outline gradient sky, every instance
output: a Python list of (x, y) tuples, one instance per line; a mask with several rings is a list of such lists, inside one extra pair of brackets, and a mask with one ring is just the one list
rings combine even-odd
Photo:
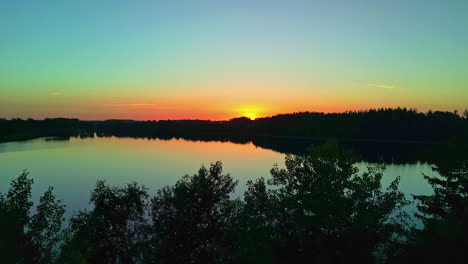
[(225, 119), (241, 115), (266, 116), (282, 112), (315, 111), (331, 112), (382, 107), (416, 107), (419, 111), (466, 109), (468, 104), (468, 1), (426, 1), (332, 0), (314, 1), (194, 0), (82, 0), (78, 1), (42, 0), (0, 1), (0, 117), (13, 118), (75, 117), (87, 120), (118, 118), (145, 120), (150, 119)]

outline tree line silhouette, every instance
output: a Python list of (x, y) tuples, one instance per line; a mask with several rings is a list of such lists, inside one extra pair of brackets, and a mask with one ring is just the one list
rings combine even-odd
[(77, 119), (55, 118), (54, 119), (48, 118), (44, 120), (35, 120), (31, 119), (23, 120), (19, 118), (15, 118), (10, 120), (0, 118), (0, 142), (14, 141), (31, 139), (41, 137), (49, 137), (53, 136), (60, 137), (69, 137), (78, 135), (84, 128), (82, 123)]
[(394, 109), (390, 108), (386, 109), (381, 108), (364, 111), (351, 111), (340, 113), (299, 112), (301, 113), (284, 114), (252, 120), (246, 117), (234, 118), (228, 121), (180, 120), (143, 121), (121, 120), (91, 121), (80, 121), (76, 119), (67, 119), (61, 118), (40, 120), (0, 119), (0, 141), (16, 140), (26, 138), (46, 136), (75, 136), (81, 134), (91, 134), (96, 133), (101, 135), (147, 137), (202, 137), (234, 138), (250, 138), (256, 136), (269, 136), (295, 138), (327, 139), (332, 138), (343, 140), (381, 141), (412, 141), (425, 142), (443, 141), (456, 136), (465, 135), (468, 130), (468, 110), (461, 116), (456, 112), (429, 111), (425, 113), (418, 112), (414, 109), (400, 108)]
[[(25, 172), (12, 182), (10, 190), (0, 196), (0, 257), (6, 263), (309, 263), (372, 263), (376, 261), (393, 263), (434, 262), (459, 263), (464, 260), (467, 241), (468, 157), (465, 151), (455, 158), (441, 159), (434, 168), (441, 177), (425, 177), (434, 188), (434, 195), (413, 196), (419, 208), (417, 214), (424, 222), (424, 229), (413, 228), (403, 208), (410, 203), (398, 189), (399, 177), (385, 188), (380, 184), (385, 169), (383, 165), (372, 166), (360, 174), (354, 164), (354, 157), (331, 142), (322, 146), (311, 148), (305, 155), (287, 155), (284, 168), (273, 166), (269, 180), (262, 178), (248, 182), (243, 198), (231, 198), (238, 182), (228, 174), (223, 174), (221, 162), (212, 163), (209, 168), (202, 167), (193, 175), (185, 175), (175, 185), (162, 188), (153, 195), (143, 186), (133, 182), (124, 187), (110, 186), (104, 181), (98, 181), (90, 196), (93, 209), (76, 212), (63, 230), (65, 206), (55, 196), (51, 187), (41, 197), (35, 214), (30, 214), (32, 181)], [(446, 150), (464, 147), (450, 146)]]
[(180, 136), (178, 137), (203, 136), (249, 137), (256, 136), (269, 136), (295, 138), (327, 139), (332, 138), (343, 140), (382, 141), (405, 141), (434, 142), (443, 141), (456, 136), (465, 135), (468, 130), (468, 111), (465, 111), (465, 116), (460, 116), (457, 111), (452, 112), (430, 111), (426, 113), (420, 113), (413, 109), (398, 108), (394, 109), (383, 109), (363, 111), (350, 111), (342, 113), (321, 113), (305, 112), (279, 115), (251, 120), (245, 117), (237, 118), (226, 121), (178, 120), (135, 122), (113, 120), (96, 124), (96, 131), (105, 135), (149, 137)]
[(198, 141), (226, 141), (243, 144), (251, 142), (257, 146), (288, 154), (303, 154), (309, 145), (319, 145), (332, 138), (338, 140), (344, 148), (353, 150), (363, 160), (373, 162), (383, 161), (389, 163), (434, 162), (436, 156), (442, 153), (437, 149), (451, 141), (466, 141), (468, 132), (468, 110), (461, 116), (456, 112), (429, 111), (423, 114), (413, 109), (397, 108), (395, 109), (380, 109), (364, 111), (350, 111), (343, 113), (313, 113), (309, 112), (286, 114), (252, 120), (244, 117), (223, 121), (182, 120), (143, 121), (121, 120), (91, 121), (81, 121), (77, 119), (48, 119), (42, 120), (0, 119), (0, 142), (52, 136), (66, 138), (74, 136), (87, 137), (109, 137), (113, 136), (169, 140), (173, 138)]

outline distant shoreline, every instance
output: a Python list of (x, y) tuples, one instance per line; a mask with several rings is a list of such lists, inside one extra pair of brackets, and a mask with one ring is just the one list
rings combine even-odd
[[(425, 144), (429, 145), (440, 144), (443, 142), (437, 141), (428, 141), (406, 140), (397, 140), (365, 139), (345, 139), (325, 138), (316, 138), (296, 136), (267, 135), (254, 135), (250, 136), (240, 136), (243, 138), (247, 138), (250, 142), (254, 138), (269, 138), (273, 139), (296, 140), (300, 140), (316, 142), (323, 142), (329, 140), (336, 140), (340, 142), (349, 143), (377, 143), (388, 144), (392, 143), (405, 144)], [(35, 136), (31, 137), (27, 136), (23, 136), (7, 138), (0, 139), (0, 143), (19, 142), (51, 137), (56, 138), (80, 138), (80, 135), (72, 135), (70, 136)], [(206, 134), (205, 137), (214, 136), (212, 137), (220, 136), (224, 136), (228, 137), (232, 135), (224, 134)], [(120, 138), (145, 138), (154, 139), (151, 137), (144, 137), (120, 136), (114, 135), (115, 137)], [(215, 139), (214, 139), (209, 141), (220, 141)], [(97, 136), (100, 137), (109, 137), (107, 136)]]
[(97, 134), (101, 136), (164, 138), (180, 137), (188, 139), (221, 140), (240, 141), (270, 139), (283, 140), (326, 141), (330, 139), (350, 143), (378, 143), (401, 144), (437, 144), (455, 138), (465, 138), (468, 133), (468, 115), (462, 117), (456, 113), (439, 111), (422, 113), (412, 109), (401, 108), (393, 109), (382, 109), (359, 112), (333, 113), (327, 114), (323, 113), (305, 112), (279, 115), (252, 120), (246, 117), (234, 118), (228, 121), (182, 120), (141, 121), (125, 120), (85, 121), (62, 118), (40, 120), (26, 119), (0, 119), (0, 142), (20, 141), (42, 137), (53, 136), (66, 137)]

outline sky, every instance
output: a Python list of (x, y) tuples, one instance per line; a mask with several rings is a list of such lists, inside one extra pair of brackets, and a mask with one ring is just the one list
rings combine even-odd
[(259, 117), (289, 112), (308, 111), (335, 112), (385, 107), (409, 107), (424, 111), (431, 110), (463, 111), (468, 105), (468, 1), (401, 0), (322, 0), (234, 0), (230, 1), (210, 0), (82, 0), (78, 1), (42, 0), (0, 1), (0, 117), (15, 118), (75, 117), (84, 120), (122, 119), (151, 120), (174, 119), (202, 119), (223, 120), (238, 116)]

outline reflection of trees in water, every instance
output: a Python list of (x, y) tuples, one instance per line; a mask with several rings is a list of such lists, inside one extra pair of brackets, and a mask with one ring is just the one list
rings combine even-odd
[[(143, 138), (151, 140), (184, 140), (198, 142), (228, 142), (238, 144), (252, 144), (258, 147), (271, 150), (285, 154), (295, 154), (300, 155), (306, 153), (309, 146), (319, 146), (327, 142), (332, 141), (337, 142), (340, 148), (352, 151), (358, 161), (364, 161), (372, 163), (384, 162), (388, 164), (392, 163), (396, 164), (400, 164), (421, 162), (434, 163), (434, 157), (440, 153), (439, 149), (448, 143), (428, 143), (406, 142), (386, 142), (364, 141), (352, 141), (322, 140), (315, 140), (303, 138), (285, 137), (261, 136), (252, 137), (246, 136), (230, 136), (210, 135), (198, 136), (200, 135), (182, 136), (120, 136), (100, 133), (102, 134), (95, 134), (99, 137), (110, 137)], [(80, 138), (93, 137), (95, 135), (80, 135)]]

